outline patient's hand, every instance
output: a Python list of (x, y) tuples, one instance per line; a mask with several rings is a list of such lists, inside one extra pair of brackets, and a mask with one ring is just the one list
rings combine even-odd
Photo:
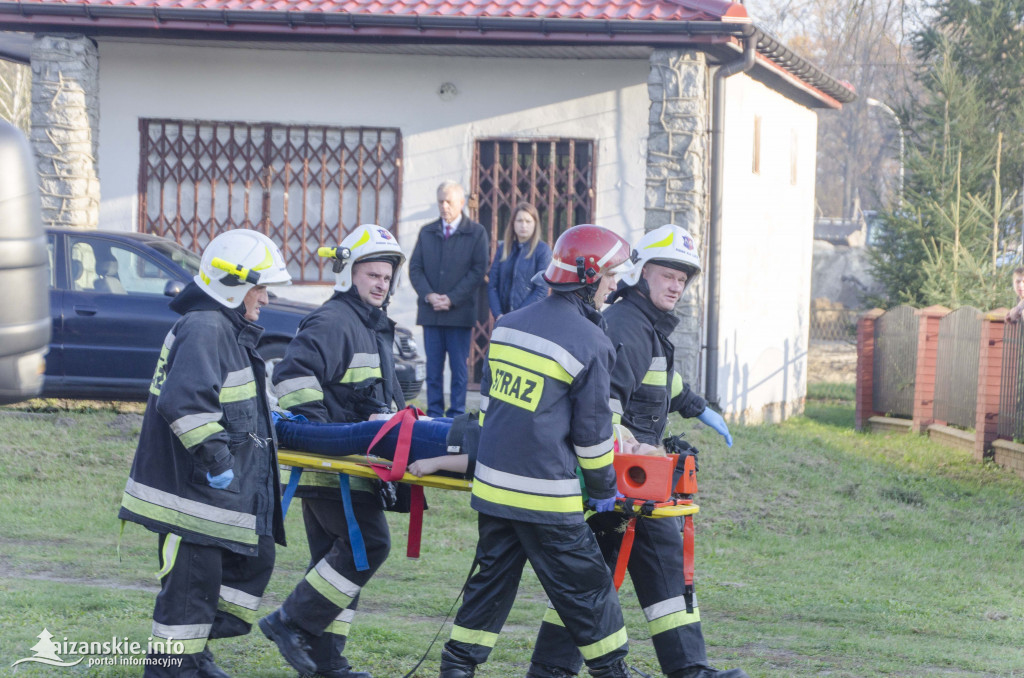
[(413, 475), (419, 477), (434, 474), (440, 467), (439, 461), (442, 457), (435, 457), (415, 461), (407, 467), (407, 471)]

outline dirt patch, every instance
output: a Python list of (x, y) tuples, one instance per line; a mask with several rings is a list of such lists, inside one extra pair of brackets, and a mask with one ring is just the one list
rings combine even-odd
[(821, 382), (855, 384), (857, 356), (856, 345), (846, 342), (815, 342), (810, 345), (808, 353), (808, 383)]

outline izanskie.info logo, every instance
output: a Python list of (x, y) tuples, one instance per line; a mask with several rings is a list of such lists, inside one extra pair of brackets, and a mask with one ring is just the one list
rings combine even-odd
[(30, 649), (35, 655), (17, 660), (11, 666), (17, 666), (24, 663), (38, 663), (58, 667), (72, 667), (84, 662), (89, 666), (109, 665), (114, 666), (141, 666), (152, 663), (167, 666), (181, 666), (183, 645), (180, 641), (147, 638), (146, 644), (131, 641), (126, 637), (100, 641), (73, 641), (65, 637), (61, 640), (55, 641), (53, 635), (45, 627), (37, 637), (39, 641)]

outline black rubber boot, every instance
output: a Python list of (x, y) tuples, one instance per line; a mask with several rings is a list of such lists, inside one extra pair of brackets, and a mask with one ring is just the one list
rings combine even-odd
[(450, 653), (447, 649), (443, 649), (441, 653), (441, 661), (439, 678), (474, 678), (476, 665), (466, 660), (461, 659)]
[(711, 667), (696, 666), (669, 673), (669, 678), (749, 678), (748, 674), (739, 669), (733, 669), (720, 671)]
[(199, 656), (198, 661), (198, 670), (200, 678), (232, 678), (215, 663), (213, 655), (208, 645), (207, 645)]
[(590, 674), (593, 678), (631, 678), (631, 673), (625, 661), (620, 660), (609, 666), (600, 668), (588, 667)]
[(310, 655), (309, 635), (305, 632), (291, 624), (280, 608), (269, 615), (259, 620), (258, 624), (264, 635), (275, 643), (285, 661), (301, 674), (314, 674), (317, 667)]
[(535, 662), (531, 662), (530, 666), (525, 678), (574, 678), (578, 674), (567, 671), (561, 668)]

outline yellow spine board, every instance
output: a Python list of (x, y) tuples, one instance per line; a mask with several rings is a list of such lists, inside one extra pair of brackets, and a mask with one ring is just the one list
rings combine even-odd
[[(278, 453), (278, 461), (283, 465), (321, 470), (328, 469), (349, 475), (373, 479), (379, 478), (368, 464), (367, 456), (361, 455), (354, 455), (339, 457), (329, 457), (290, 450), (280, 449)], [(406, 472), (399, 482), (449, 490), (470, 491), (472, 487), (472, 480), (435, 475), (418, 477)], [(660, 506), (654, 508), (650, 516), (656, 518), (685, 516), (699, 513), (699, 506), (691, 503)], [(390, 460), (373, 458), (374, 462), (386, 466), (391, 466)], [(639, 513), (644, 502), (640, 502), (633, 507), (633, 513)], [(617, 511), (623, 512), (621, 507), (617, 507)]]

